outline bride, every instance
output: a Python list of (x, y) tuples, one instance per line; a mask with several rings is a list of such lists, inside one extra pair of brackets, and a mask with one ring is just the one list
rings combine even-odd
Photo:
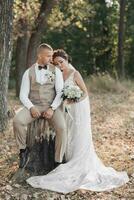
[(27, 179), (27, 183), (29, 183), (32, 187), (46, 189), (58, 192), (65, 193), (65, 194), (76, 190), (80, 190), (84, 191), (86, 190), (99, 191), (103, 191), (118, 187), (126, 183), (129, 179), (126, 172), (118, 172), (112, 168), (104, 166), (104, 165), (98, 157), (95, 151), (92, 139), (91, 125), (90, 118), (90, 111), (89, 100), (87, 90), (83, 80), (79, 72), (69, 64), (68, 60), (68, 56), (64, 50), (59, 49), (54, 52), (53, 57), (54, 64), (59, 66), (59, 67), (63, 73), (64, 82), (65, 86), (76, 85), (84, 92), (84, 96), (76, 103), (68, 103), (69, 107), (69, 114), (65, 112), (66, 117), (66, 121), (68, 129), (68, 143), (66, 153), (66, 158), (67, 162), (64, 164), (62, 164), (46, 175), (42, 176), (35, 176)]

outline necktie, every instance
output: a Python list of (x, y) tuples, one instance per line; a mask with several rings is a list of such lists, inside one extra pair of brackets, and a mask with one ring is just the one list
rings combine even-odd
[(38, 67), (39, 70), (43, 69), (46, 70), (47, 69), (47, 65), (41, 66), (40, 64)]

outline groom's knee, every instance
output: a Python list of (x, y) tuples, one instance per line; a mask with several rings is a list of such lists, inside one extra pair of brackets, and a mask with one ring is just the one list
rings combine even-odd
[(21, 119), (19, 118), (17, 114), (16, 114), (14, 118), (13, 119), (13, 126), (15, 127), (19, 125), (23, 124)]

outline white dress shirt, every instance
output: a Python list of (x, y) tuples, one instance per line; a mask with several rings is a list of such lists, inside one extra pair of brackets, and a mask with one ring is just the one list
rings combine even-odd
[[(29, 100), (30, 86), (29, 73), (29, 69), (27, 69), (24, 74), (22, 78), (22, 81), (20, 91), (20, 100), (25, 107), (29, 109), (34, 106), (30, 99)], [(55, 79), (55, 85), (56, 95), (54, 100), (51, 105), (54, 110), (61, 104), (62, 100), (62, 98), (61, 97), (64, 84), (62, 73), (56, 66), (55, 68), (55, 74), (56, 72)], [(38, 67), (38, 63), (36, 63), (35, 66), (36, 81), (42, 85), (43, 84), (48, 80), (47, 76), (44, 76), (48, 73), (49, 67), (49, 65), (47, 65), (47, 69), (45, 70), (43, 69), (39, 70)]]

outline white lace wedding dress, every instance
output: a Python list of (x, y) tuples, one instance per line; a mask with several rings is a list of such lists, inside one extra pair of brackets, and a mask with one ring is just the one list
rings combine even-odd
[[(68, 129), (68, 142), (67, 149), (66, 153), (67, 163), (59, 165), (58, 167), (46, 175), (42, 176), (35, 176), (27, 179), (27, 183), (29, 183), (32, 187), (46, 189), (54, 191), (64, 193), (68, 193), (80, 189), (85, 189), (95, 191), (103, 191), (118, 187), (126, 183), (129, 179), (126, 172), (116, 172), (113, 168), (104, 166), (104, 165), (101, 161), (96, 154), (93, 143), (92, 138), (90, 118), (90, 111), (89, 100), (87, 96), (85, 99), (78, 103), (71, 104), (69, 113), (72, 115), (66, 114), (67, 125)], [(66, 85), (74, 84), (73, 78), (74, 74), (73, 72), (65, 82), (65, 86)]]

